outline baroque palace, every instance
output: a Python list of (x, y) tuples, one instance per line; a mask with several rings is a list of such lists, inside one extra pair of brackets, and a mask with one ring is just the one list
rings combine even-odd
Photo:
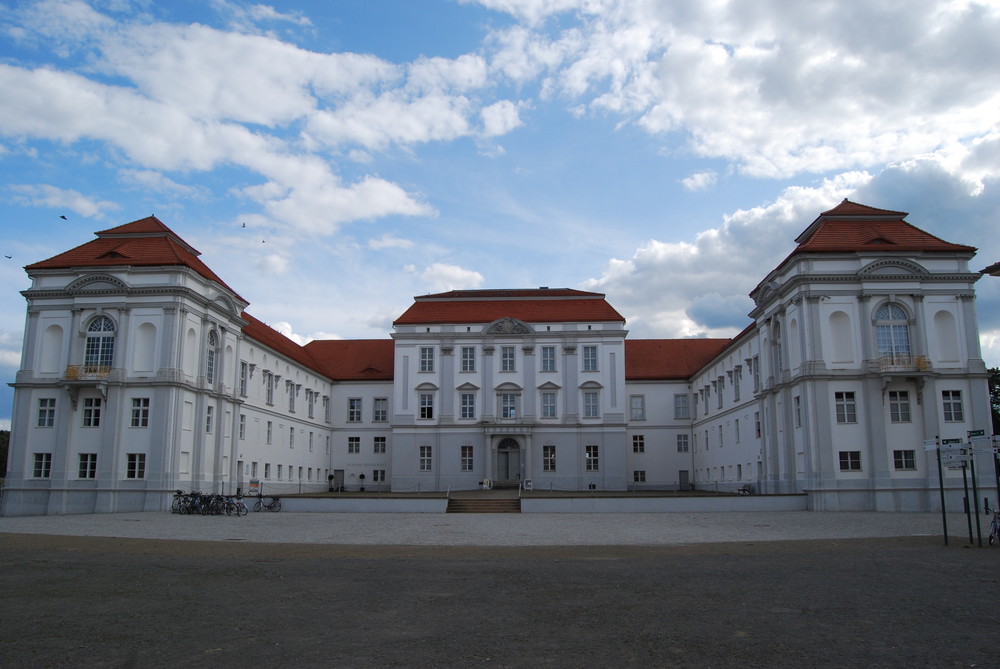
[[(806, 226), (790, 253), (751, 293), (754, 305), (747, 328), (733, 339), (629, 339), (624, 318), (598, 293), (556, 288), (455, 291), (416, 297), (383, 340), (318, 340), (301, 347), (246, 312), (249, 304), (202, 261), (198, 252), (153, 216), (97, 233), (93, 241), (25, 268), (31, 280), (21, 369), (16, 376), (10, 456), (1, 512), (8, 515), (165, 510), (175, 489), (233, 493), (254, 483), (273, 495), (337, 489), (399, 492), (474, 489), (488, 482), (557, 491), (704, 490), (807, 494), (813, 510), (928, 510), (940, 507), (936, 456), (923, 445), (934, 438), (965, 438), (969, 430), (991, 430), (988, 390), (975, 313), (973, 247), (943, 241), (905, 222), (906, 214), (844, 201)], [(947, 471), (949, 495), (962, 495), (962, 473)]]

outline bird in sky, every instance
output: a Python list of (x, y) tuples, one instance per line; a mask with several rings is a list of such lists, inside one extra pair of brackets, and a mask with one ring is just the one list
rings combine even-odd
[(60, 218), (64, 220), (68, 220), (68, 218), (64, 215), (60, 215)]
[(244, 221), (242, 224), (243, 229), (244, 228), (246, 228), (246, 224)]
[(5, 255), (4, 257), (7, 259), (12, 259), (12, 256), (10, 255)]

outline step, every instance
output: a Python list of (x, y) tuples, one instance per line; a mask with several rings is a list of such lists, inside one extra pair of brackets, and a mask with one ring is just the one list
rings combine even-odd
[(447, 510), (448, 513), (520, 513), (520, 500), (516, 498), (511, 499), (449, 499)]

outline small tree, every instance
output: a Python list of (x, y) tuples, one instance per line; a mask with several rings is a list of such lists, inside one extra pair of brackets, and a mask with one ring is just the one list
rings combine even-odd
[(989, 375), (988, 379), (992, 420), (993, 434), (1000, 434), (1000, 368), (991, 368), (987, 371)]

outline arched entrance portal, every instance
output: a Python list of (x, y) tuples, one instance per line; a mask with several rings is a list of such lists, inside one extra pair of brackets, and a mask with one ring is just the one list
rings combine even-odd
[(498, 442), (496, 453), (496, 462), (495, 479), (499, 482), (515, 482), (520, 480), (521, 462), (521, 451), (519, 443), (513, 438), (507, 437)]

